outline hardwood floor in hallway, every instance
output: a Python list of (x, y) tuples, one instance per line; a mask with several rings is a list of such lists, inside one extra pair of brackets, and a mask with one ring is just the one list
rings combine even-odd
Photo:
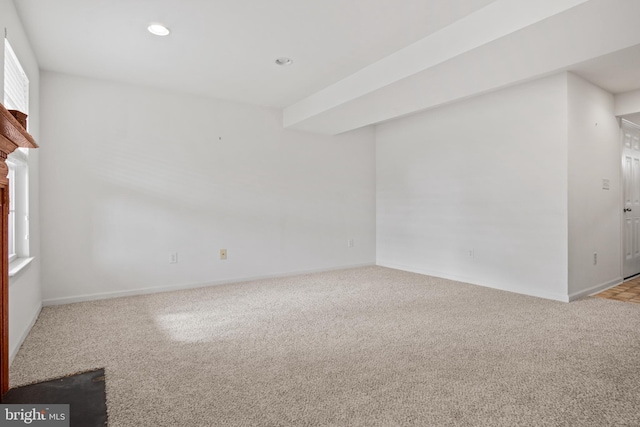
[(635, 303), (640, 303), (640, 277), (636, 277), (619, 285), (604, 291), (595, 295), (595, 297)]

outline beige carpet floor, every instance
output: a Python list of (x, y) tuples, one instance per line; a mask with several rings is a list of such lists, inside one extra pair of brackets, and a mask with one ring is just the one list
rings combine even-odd
[(594, 298), (566, 304), (378, 267), (370, 267), (332, 272), (45, 308), (10, 369), (13, 386), (105, 366), (109, 426), (636, 426), (640, 426), (640, 305)]

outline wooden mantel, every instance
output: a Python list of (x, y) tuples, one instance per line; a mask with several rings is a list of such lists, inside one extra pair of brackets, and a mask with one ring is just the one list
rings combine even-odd
[[(38, 146), (32, 137), (14, 115), (1, 104), (0, 105), (0, 151), (9, 154), (19, 147), (28, 148), (38, 148)], [(17, 114), (22, 114), (18, 112)]]
[(0, 257), (0, 288), (1, 292), (0, 311), (0, 397), (9, 389), (9, 318), (8, 314), (9, 304), (8, 288), (9, 286), (8, 239), (9, 192), (8, 167), (5, 162), (8, 155), (20, 147), (25, 148), (34, 148), (38, 147), (31, 135), (26, 130), (26, 115), (19, 112), (10, 112), (0, 103), (0, 234), (1, 238)]

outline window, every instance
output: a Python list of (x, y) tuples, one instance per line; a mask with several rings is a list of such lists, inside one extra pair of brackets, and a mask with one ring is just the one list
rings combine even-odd
[[(29, 253), (28, 195), (28, 150), (20, 148), (10, 155), (6, 162), (9, 169), (8, 177), (10, 181), (10, 208), (8, 224), (10, 276), (16, 273), (31, 260)], [(18, 110), (29, 114), (29, 80), (6, 37), (4, 47), (4, 96), (3, 103), (6, 108)]]
[(10, 202), (9, 206), (8, 233), (9, 259), (10, 263), (18, 262), (20, 259), (29, 257), (29, 237), (28, 232), (29, 228), (28, 219), (28, 175), (27, 156), (21, 151), (17, 150), (9, 156), (6, 162), (9, 168), (8, 177), (10, 181)]
[(17, 257), (15, 245), (15, 197), (13, 196), (15, 193), (15, 181), (16, 171), (15, 164), (7, 162), (9, 169), (8, 177), (9, 179), (9, 185), (10, 203), (8, 221), (8, 226), (9, 230), (8, 237), (8, 244), (9, 262), (14, 261)]
[(7, 39), (5, 39), (4, 64), (4, 104), (7, 109), (13, 109), (21, 111), (28, 115), (29, 101), (29, 82), (27, 76), (17, 58), (12, 48)]

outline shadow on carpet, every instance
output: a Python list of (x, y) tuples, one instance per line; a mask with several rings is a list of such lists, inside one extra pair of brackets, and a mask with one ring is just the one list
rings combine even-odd
[(2, 404), (70, 404), (70, 427), (102, 427), (107, 425), (107, 419), (104, 368), (61, 378), (10, 389), (2, 398)]

